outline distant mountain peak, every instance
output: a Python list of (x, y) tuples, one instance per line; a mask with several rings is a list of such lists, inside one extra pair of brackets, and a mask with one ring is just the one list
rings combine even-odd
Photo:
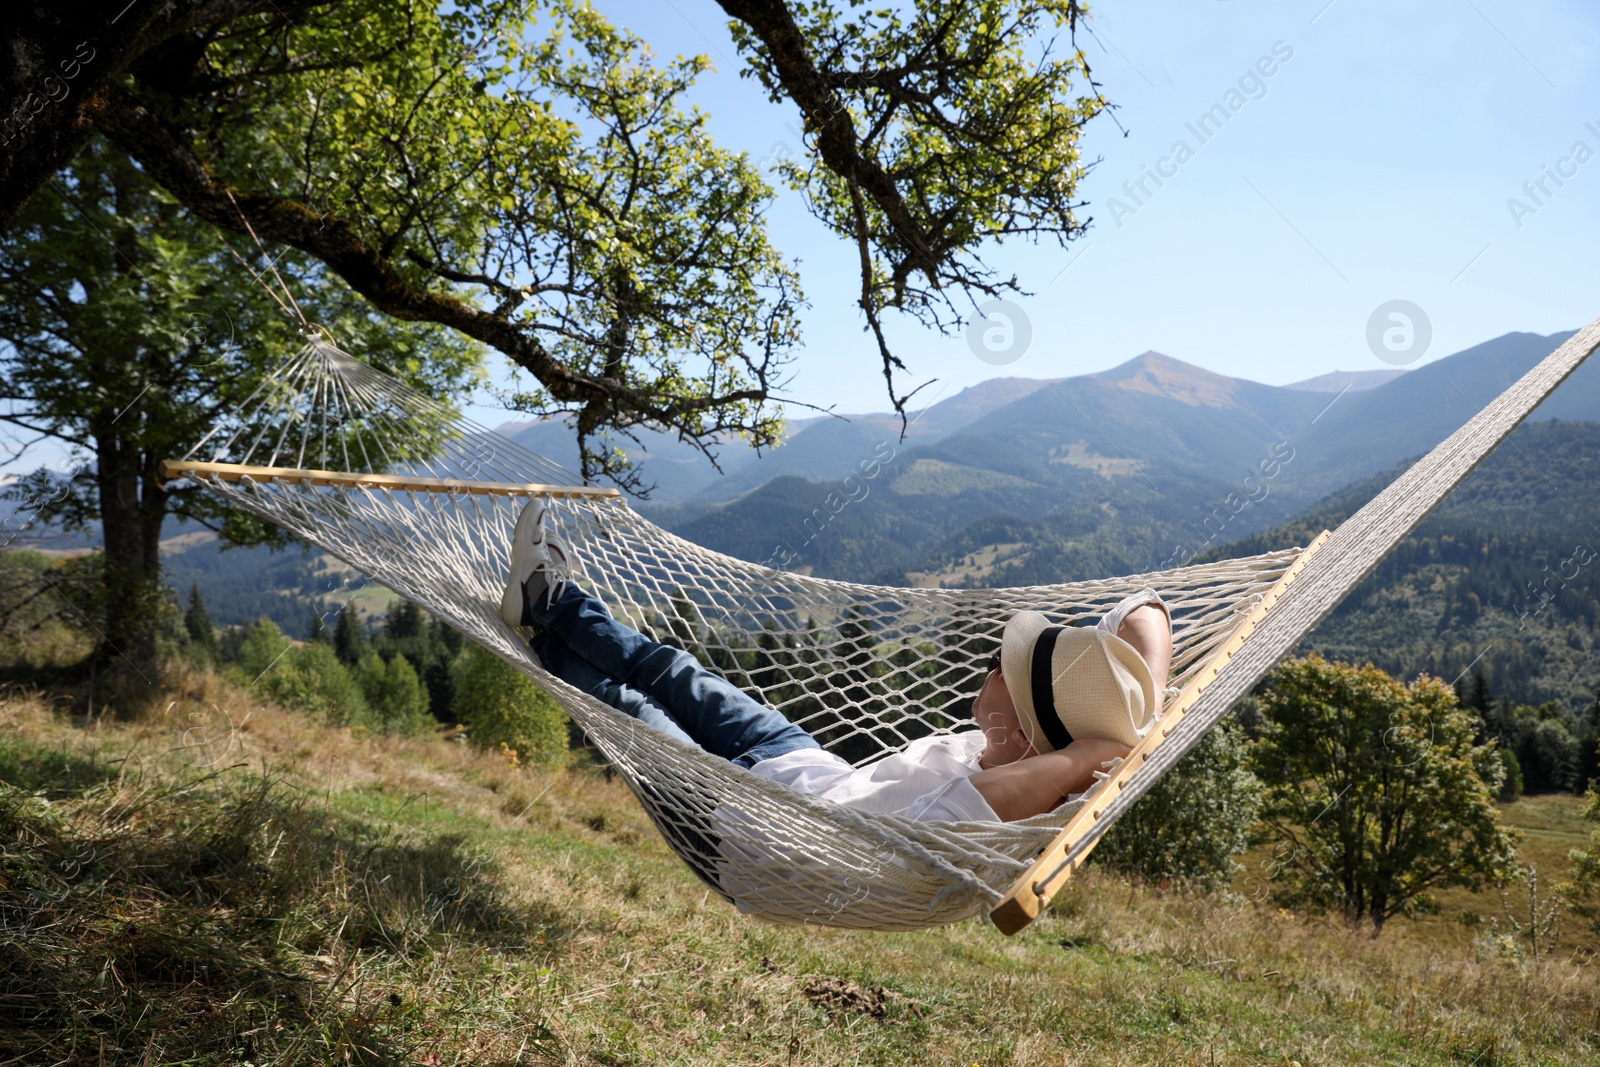
[(1114, 388), (1164, 396), (1192, 406), (1227, 409), (1239, 406), (1236, 397), (1239, 381), (1155, 351), (1150, 350), (1114, 368), (1087, 376)]

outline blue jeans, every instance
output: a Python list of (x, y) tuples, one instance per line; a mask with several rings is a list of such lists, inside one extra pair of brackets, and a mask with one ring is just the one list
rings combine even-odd
[(759, 761), (804, 748), (821, 748), (817, 741), (774, 709), (765, 706), (706, 668), (688, 653), (654, 641), (613, 619), (603, 603), (570, 580), (548, 605), (542, 596), (529, 610), (540, 631), (529, 643), (546, 669), (564, 681), (657, 730), (748, 768)]

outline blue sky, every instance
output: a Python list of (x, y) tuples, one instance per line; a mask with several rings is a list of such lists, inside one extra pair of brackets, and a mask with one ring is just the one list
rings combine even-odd
[[(1383, 368), (1365, 339), (1372, 312), (1390, 299), (1410, 300), (1427, 314), (1434, 336), (1415, 366), (1506, 332), (1573, 329), (1600, 313), (1594, 241), (1600, 197), (1600, 8), (1568, 0), (1529, 0), (1512, 8), (1479, 0), (1441, 0), (1403, 5), (1367, 0), (1106, 1), (1093, 7), (1093, 36), (1081, 40), (1127, 135), (1103, 116), (1089, 126), (1085, 155), (1100, 161), (1081, 189), (1095, 222), (1087, 237), (1064, 249), (1051, 245), (991, 248), (987, 257), (1003, 276), (1014, 272), (1033, 295), (1017, 301), (1032, 323), (1032, 342), (1024, 357), (1001, 369), (976, 359), (964, 341), (906, 326), (893, 337), (918, 382), (937, 377), (944, 394), (1000, 374), (1040, 377), (1095, 372), (1151, 349), (1227, 374), (1279, 385), (1329, 371)], [(876, 357), (854, 306), (854, 253), (808, 216), (797, 193), (781, 188), (769, 216), (775, 242), (799, 262), (810, 306), (792, 396), (845, 411), (881, 410), (887, 405)], [(717, 65), (692, 92), (719, 144), (762, 161), (778, 146), (798, 146), (796, 109), (767, 103), (740, 70), (721, 9), (709, 0), (594, 0), (606, 16), (646, 38), (660, 55), (704, 53)], [(1293, 54), (1237, 98), (1242, 104), (1203, 145), (1188, 128), (1276, 47)], [(1172, 176), (1137, 203), (1122, 188), (1159, 164)], [(1188, 143), (1193, 158), (1163, 162), (1178, 139)], [(1523, 185), (1545, 179), (1536, 203)], [(1597, 154), (1580, 164), (1577, 141)], [(1531, 209), (1512, 216), (1512, 196)], [(1559, 186), (1543, 168), (1565, 170)]]

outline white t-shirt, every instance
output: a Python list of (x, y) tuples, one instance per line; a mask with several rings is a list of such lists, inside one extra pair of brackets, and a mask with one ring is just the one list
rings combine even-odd
[(871, 764), (859, 768), (823, 749), (802, 749), (756, 763), (750, 771), (793, 789), (863, 811), (931, 821), (1001, 821), (969, 780), (980, 769), (977, 760), (985, 746), (983, 732), (976, 729), (922, 738)]

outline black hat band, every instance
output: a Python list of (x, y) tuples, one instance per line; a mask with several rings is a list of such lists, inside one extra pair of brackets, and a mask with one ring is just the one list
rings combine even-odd
[(1053, 651), (1060, 633), (1067, 627), (1057, 625), (1044, 628), (1036, 640), (1032, 651), (1030, 676), (1035, 717), (1054, 751), (1064, 749), (1073, 741), (1072, 735), (1056, 712), (1052, 668)]

